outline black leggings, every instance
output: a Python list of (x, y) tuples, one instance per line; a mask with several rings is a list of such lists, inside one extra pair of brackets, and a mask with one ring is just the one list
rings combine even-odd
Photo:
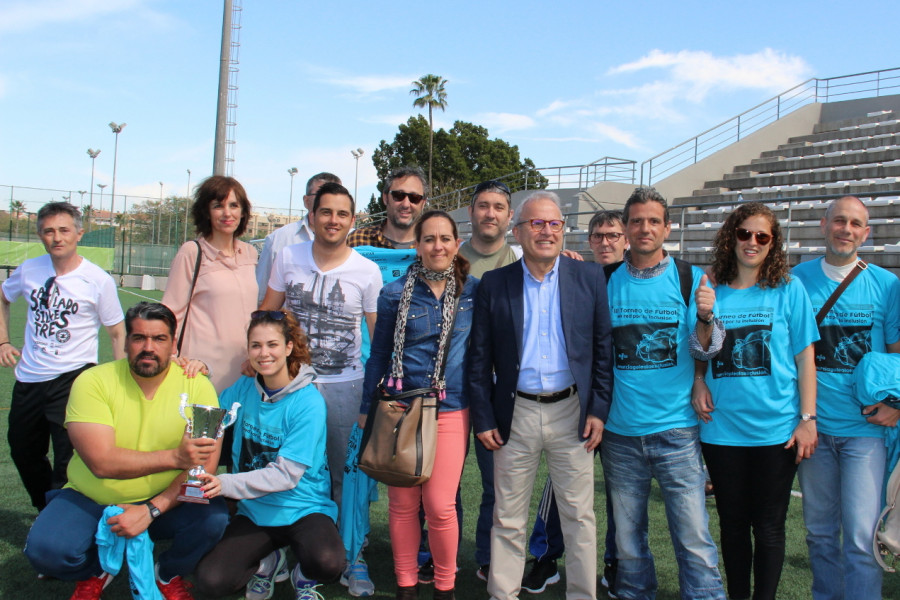
[(261, 560), (276, 549), (289, 545), (298, 559), (304, 576), (325, 583), (335, 581), (341, 574), (346, 563), (344, 546), (333, 521), (327, 516), (320, 513), (314, 513), (302, 518), (291, 525), (268, 527), (259, 526), (243, 515), (235, 516), (226, 529), (222, 538), (212, 551), (201, 560), (196, 569), (197, 586), (204, 594), (214, 597), (228, 596), (242, 590), (258, 569)]
[(750, 575), (752, 566), (754, 585), (753, 600), (775, 599), (785, 555), (785, 521), (790, 499), (790, 492), (797, 468), (794, 449), (784, 450), (784, 444), (759, 447), (745, 447), (725, 446), (702, 443), (702, 450), (714, 488), (717, 510), (720, 521), (720, 538), (729, 596), (733, 599), (746, 599), (751, 597)]

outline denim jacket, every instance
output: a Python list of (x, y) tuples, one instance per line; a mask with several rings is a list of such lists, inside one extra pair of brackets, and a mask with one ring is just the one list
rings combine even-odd
[[(441, 320), (442, 299), (437, 299), (426, 283), (417, 279), (413, 292), (408, 315), (403, 360), (403, 391), (431, 387), (431, 376), (434, 371)], [(367, 414), (378, 383), (389, 376), (398, 306), (406, 276), (382, 287), (377, 306), (377, 317), (369, 358), (366, 364), (362, 401), (360, 410), (361, 414)], [(446, 396), (440, 407), (440, 411), (455, 411), (468, 407), (468, 399), (464, 393), (467, 369), (466, 365), (475, 294), (479, 280), (469, 275), (459, 299), (458, 310), (445, 366)], [(393, 389), (387, 389), (388, 393), (398, 393)]]

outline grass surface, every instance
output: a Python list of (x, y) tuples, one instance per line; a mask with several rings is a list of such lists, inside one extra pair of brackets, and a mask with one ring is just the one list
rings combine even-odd
[[(10, 458), (7, 443), (0, 445), (0, 588), (0, 598), (32, 600), (70, 597), (74, 584), (67, 582), (38, 580), (21, 551), (29, 528), (36, 513), (29, 502)], [(485, 584), (476, 578), (474, 557), (474, 529), (480, 497), (480, 479), (473, 452), (469, 453), (464, 472), (462, 490), (465, 513), (463, 543), (459, 555), (460, 571), (457, 578), (457, 598), (464, 600), (487, 598)], [(809, 570), (800, 498), (792, 498), (788, 519), (787, 552), (778, 596), (785, 599), (805, 599), (810, 597), (811, 576)], [(372, 532), (366, 555), (376, 590), (375, 598), (393, 598), (395, 587), (387, 522), (386, 492), (382, 488), (379, 502), (371, 506)], [(650, 506), (650, 545), (655, 555), (659, 586), (658, 599), (679, 599), (677, 570), (666, 524), (662, 498), (654, 483)], [(6, 438), (9, 405), (14, 377), (11, 369), (0, 369), (0, 436)], [(605, 532), (604, 495), (601, 470), (598, 463), (595, 487), (595, 504), (598, 526), (598, 564), (602, 564), (602, 540)], [(107, 600), (124, 600), (131, 598), (124, 573), (115, 579), (104, 595)], [(24, 322), (24, 303), (20, 302), (13, 306), (11, 327), (13, 342), (20, 346)], [(162, 293), (120, 289), (120, 298), (124, 308), (141, 300), (141, 295), (158, 299)], [(886, 598), (900, 598), (900, 578), (887, 574), (882, 595)], [(318, 589), (329, 600), (351, 598), (343, 586), (333, 584)], [(563, 580), (535, 598), (554, 600), (564, 598), (565, 576)], [(293, 598), (290, 583), (277, 584), (274, 598), (281, 600)], [(713, 499), (707, 505), (710, 512), (710, 526), (714, 538), (718, 539), (718, 524)], [(112, 359), (108, 336), (101, 333), (101, 362)], [(431, 598), (431, 586), (423, 586), (419, 598)], [(535, 493), (532, 513), (540, 492), (539, 488)]]

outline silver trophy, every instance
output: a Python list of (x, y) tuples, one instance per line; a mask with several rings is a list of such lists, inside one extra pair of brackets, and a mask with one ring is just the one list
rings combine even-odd
[[(233, 424), (237, 417), (237, 412), (241, 405), (235, 401), (230, 411), (221, 408), (196, 404), (188, 405), (188, 396), (185, 392), (180, 397), (179, 413), (187, 423), (187, 432), (193, 439), (200, 438), (219, 439), (223, 434), (225, 429)], [(198, 465), (188, 470), (188, 478), (181, 486), (180, 494), (176, 498), (180, 501), (198, 503), (209, 503), (201, 488), (203, 482), (199, 479), (200, 475), (206, 473), (204, 465)], [(190, 406), (191, 415), (189, 418), (184, 410)]]

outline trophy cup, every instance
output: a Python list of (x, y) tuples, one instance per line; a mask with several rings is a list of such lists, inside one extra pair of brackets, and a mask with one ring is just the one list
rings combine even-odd
[[(187, 431), (193, 439), (200, 438), (219, 439), (223, 434), (225, 429), (235, 422), (240, 404), (235, 401), (230, 411), (221, 408), (195, 404), (188, 405), (188, 395), (184, 392), (180, 397), (179, 413), (187, 423)], [(203, 483), (198, 477), (206, 472), (203, 465), (198, 465), (188, 471), (188, 478), (181, 486), (180, 494), (176, 497), (179, 501), (208, 504), (209, 500), (205, 497), (201, 487)], [(189, 406), (191, 410), (190, 418), (186, 415), (185, 410)]]

